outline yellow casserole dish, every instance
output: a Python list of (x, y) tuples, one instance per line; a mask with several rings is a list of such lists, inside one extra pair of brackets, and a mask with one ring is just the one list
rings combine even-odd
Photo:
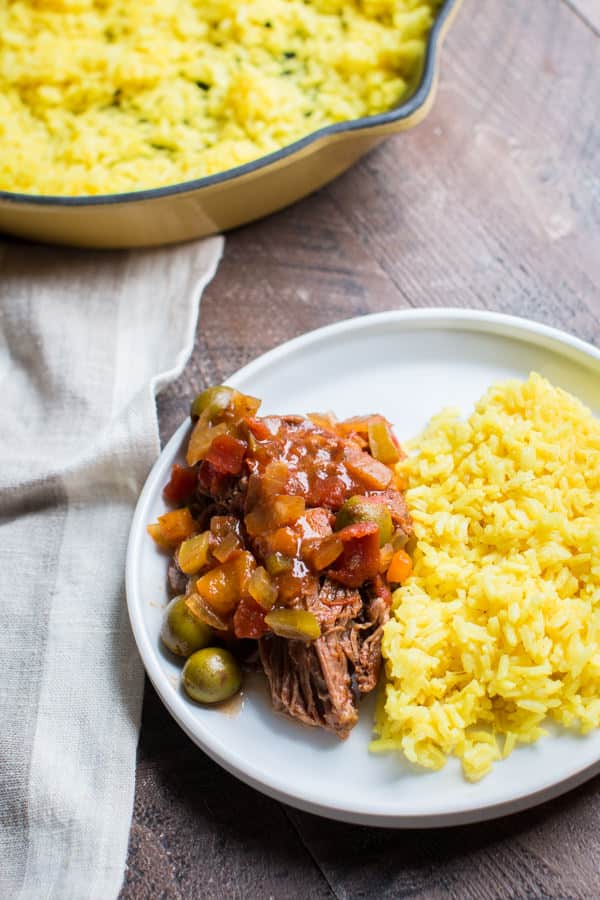
[(203, 178), (158, 188), (125, 193), (80, 197), (46, 196), (0, 191), (0, 230), (25, 238), (75, 246), (108, 248), (145, 246), (172, 243), (200, 237), (241, 225), (282, 208), (317, 189), (340, 174), (388, 135), (411, 128), (424, 118), (433, 102), (437, 78), (437, 59), (442, 40), (462, 0), (444, 0), (430, 32), (423, 68), (417, 88), (409, 99), (387, 112), (327, 126), (279, 150), (246, 164)]

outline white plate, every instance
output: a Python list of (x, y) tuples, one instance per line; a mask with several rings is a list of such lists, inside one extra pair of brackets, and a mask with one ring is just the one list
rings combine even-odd
[[(166, 560), (147, 536), (144, 527), (166, 509), (160, 494), (189, 429), (185, 422), (173, 437), (152, 470), (139, 501), (132, 526), (127, 558), (127, 588), (129, 613), (137, 644), (150, 679), (171, 714), (197, 745), (231, 773), (261, 791), (302, 809), (350, 822), (393, 827), (429, 827), (482, 820), (528, 807), (577, 785), (600, 770), (600, 731), (584, 737), (558, 732), (530, 747), (521, 747), (476, 785), (465, 782), (457, 759), (435, 774), (414, 768), (397, 756), (373, 756), (368, 753), (373, 706), (372, 698), (362, 704), (360, 722), (346, 742), (273, 714), (262, 676), (256, 676), (246, 687), (242, 708), (234, 715), (195, 705), (183, 696), (179, 687), (180, 668), (161, 652), (158, 636), (165, 594)], [(446, 405), (458, 406), (466, 413), (492, 382), (515, 376), (525, 378), (534, 369), (577, 396), (597, 413), (600, 405), (600, 351), (568, 335), (529, 321), (488, 313), (454, 310), (420, 310), (386, 313), (346, 321), (306, 334), (260, 357), (227, 380), (229, 384), (263, 399), (263, 413), (300, 413), (333, 410), (341, 417), (378, 410), (392, 421), (400, 440), (416, 435), (432, 415)]]

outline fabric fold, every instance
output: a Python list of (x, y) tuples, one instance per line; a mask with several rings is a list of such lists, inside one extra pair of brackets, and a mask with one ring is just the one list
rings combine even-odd
[(4, 675), (0, 681), (0, 896), (15, 898), (109, 898), (117, 895), (123, 878), (134, 791), (135, 759), (144, 675), (128, 623), (124, 592), (124, 563), (129, 526), (135, 502), (159, 448), (154, 393), (179, 375), (192, 349), (201, 292), (216, 270), (223, 244), (221, 237), (168, 249), (93, 253), (6, 243), (0, 246), (0, 388), (3, 414), (0, 435), (0, 591), (3, 613), (0, 647)]

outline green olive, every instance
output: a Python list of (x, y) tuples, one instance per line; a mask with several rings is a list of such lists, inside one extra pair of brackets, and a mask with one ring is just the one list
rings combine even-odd
[(163, 643), (171, 652), (177, 655), (187, 657), (192, 653), (210, 644), (214, 637), (214, 632), (210, 627), (193, 616), (186, 606), (186, 597), (182, 595), (174, 598), (169, 604), (165, 612), (160, 636)]
[(230, 652), (221, 648), (210, 647), (196, 651), (188, 658), (184, 666), (182, 674), (182, 683), (185, 691), (193, 700), (203, 703), (216, 703), (227, 699), (235, 694), (241, 686), (241, 672), (238, 663)]
[(393, 524), (390, 511), (387, 505), (367, 496), (355, 495), (346, 500), (336, 515), (335, 529), (339, 530), (349, 525), (364, 522), (373, 522), (379, 526), (380, 547), (392, 540)]
[(206, 412), (210, 421), (214, 422), (223, 411), (230, 405), (234, 392), (230, 387), (220, 385), (211, 387), (196, 396), (191, 407), (191, 415), (193, 419), (199, 418), (202, 413)]

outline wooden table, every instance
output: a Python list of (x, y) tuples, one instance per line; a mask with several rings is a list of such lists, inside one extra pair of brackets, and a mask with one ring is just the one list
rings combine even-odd
[[(158, 400), (162, 435), (165, 440), (187, 413), (190, 396), (206, 385), (222, 381), (238, 367), (279, 342), (326, 323), (379, 310), (424, 306), (464, 306), (504, 311), (551, 323), (600, 345), (600, 3), (596, 0), (509, 0), (493, 3), (467, 0), (443, 51), (441, 84), (433, 113), (418, 130), (391, 140), (340, 179), (309, 199), (271, 218), (228, 235), (224, 261), (204, 297), (194, 354), (182, 378)], [(260, 795), (222, 771), (187, 739), (147, 686), (139, 751), (135, 808), (123, 898), (385, 898), (591, 898), (600, 895), (600, 778), (538, 809), (486, 824), (445, 830), (401, 832), (344, 825), (301, 813)]]

